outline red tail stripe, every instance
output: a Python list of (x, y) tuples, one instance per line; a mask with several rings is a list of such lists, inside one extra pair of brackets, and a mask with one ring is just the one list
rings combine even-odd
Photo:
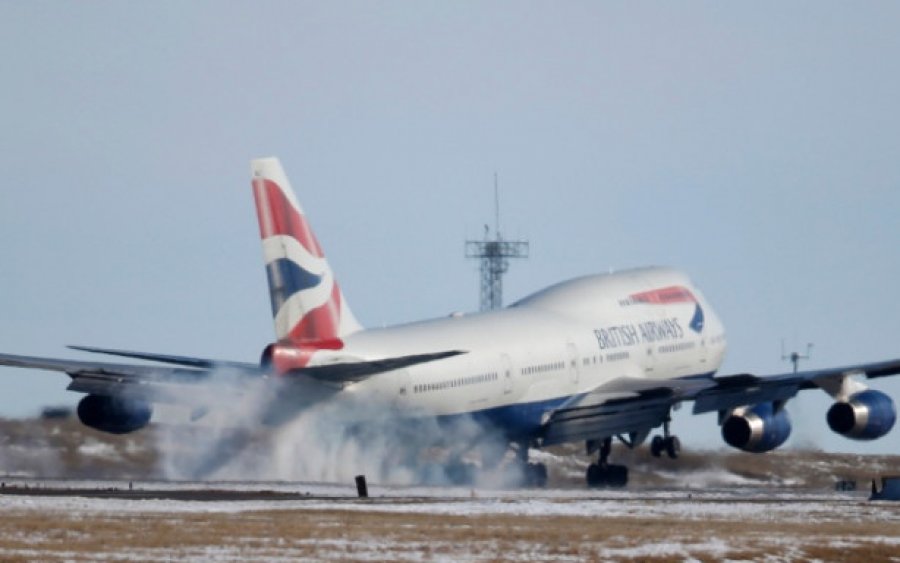
[(334, 283), (331, 297), (325, 304), (308, 312), (297, 325), (293, 327), (288, 336), (290, 340), (296, 343), (308, 343), (338, 340), (341, 314), (341, 293), (337, 283)]
[(260, 234), (263, 239), (279, 235), (287, 235), (295, 238), (312, 254), (317, 257), (323, 257), (324, 255), (316, 238), (305, 219), (286, 197), (280, 187), (272, 181), (267, 179), (258, 178), (253, 180), (253, 190), (256, 203), (260, 229)]

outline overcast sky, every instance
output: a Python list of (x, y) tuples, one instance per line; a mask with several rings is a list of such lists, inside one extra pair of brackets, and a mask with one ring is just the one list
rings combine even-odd
[[(791, 367), (780, 359), (781, 339), (791, 346), (815, 342), (808, 368), (900, 357), (900, 221), (900, 4), (893, 2), (181, 2), (0, 2), (0, 168), (0, 352), (80, 358), (65, 344), (85, 344), (253, 361), (274, 335), (248, 174), (251, 157), (280, 156), (358, 318), (372, 327), (478, 308), (478, 263), (463, 259), (463, 240), (480, 236), (493, 215), (493, 173), (500, 174), (503, 234), (531, 240), (531, 258), (513, 264), (504, 286), (507, 303), (566, 277), (650, 264), (681, 266), (705, 292), (729, 330), (729, 356), (720, 373), (778, 373)], [(49, 404), (73, 404), (80, 396), (65, 392), (65, 375), (3, 368), (0, 416), (26, 416)], [(865, 447), (831, 434), (824, 420), (828, 397), (815, 391), (790, 406), (796, 423), (792, 443), (855, 451), (900, 452), (900, 429)], [(678, 417), (675, 430), (689, 447), (717, 443), (715, 416)], [(900, 399), (900, 380), (874, 384)]]

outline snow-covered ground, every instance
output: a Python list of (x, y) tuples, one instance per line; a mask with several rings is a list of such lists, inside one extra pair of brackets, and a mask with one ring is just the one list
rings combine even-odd
[[(865, 491), (849, 493), (795, 491), (746, 487), (645, 489), (606, 491), (578, 489), (494, 490), (459, 488), (370, 486), (370, 499), (358, 499), (353, 484), (292, 483), (164, 482), (131, 482), (134, 491), (229, 491), (299, 493), (303, 498), (287, 500), (217, 500), (201, 501), (0, 494), (0, 559), (79, 560), (169, 560), (179, 558), (204, 561), (264, 560), (449, 561), (486, 560), (563, 561), (672, 558), (679, 559), (759, 559), (775, 561), (824, 558), (843, 553), (900, 554), (900, 503), (869, 502)], [(128, 490), (128, 482), (6, 480), (5, 487)], [(146, 540), (152, 534), (162, 535), (163, 540)]]
[(24, 496), (4, 497), (0, 502), (4, 510), (58, 511), (70, 514), (79, 513), (86, 516), (109, 513), (233, 513), (276, 510), (291, 511), (328, 511), (335, 510), (370, 513), (393, 513), (467, 516), (488, 515), (603, 518), (668, 518), (703, 521), (714, 519), (789, 522), (839, 522), (843, 521), (898, 522), (900, 511), (896, 505), (889, 503), (871, 503), (856, 499), (825, 500), (792, 498), (749, 501), (738, 498), (698, 496), (691, 498), (668, 496), (657, 496), (645, 499), (624, 497), (583, 498), (539, 496), (532, 497), (491, 495), (485, 498), (465, 498), (461, 495), (455, 498), (405, 499), (384, 497), (370, 500), (338, 501), (334, 500), (246, 501), (191, 501), (148, 499), (144, 500), (97, 498)]
[(541, 489), (491, 490), (443, 487), (397, 487), (369, 486), (369, 499), (357, 499), (354, 485), (315, 483), (153, 482), (58, 481), (7, 480), (5, 486), (26, 486), (33, 489), (124, 490), (130, 486), (136, 491), (225, 491), (293, 493), (309, 497), (297, 500), (213, 500), (207, 501), (158, 499), (92, 498), (78, 496), (0, 495), (0, 504), (6, 510), (25, 510), (93, 513), (150, 512), (164, 513), (207, 512), (231, 513), (270, 510), (305, 511), (339, 510), (359, 512), (449, 515), (492, 515), (607, 517), (648, 517), (704, 520), (709, 518), (768, 521), (840, 521), (864, 518), (871, 521), (897, 521), (900, 516), (900, 503), (869, 502), (867, 490), (848, 493), (793, 491), (744, 487), (709, 489), (695, 488), (627, 490)]

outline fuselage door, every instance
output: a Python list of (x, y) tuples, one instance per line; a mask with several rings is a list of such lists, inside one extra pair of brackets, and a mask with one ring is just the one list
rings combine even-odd
[(511, 360), (508, 354), (501, 354), (501, 366), (499, 375), (502, 380), (503, 390), (504, 395), (510, 394), (512, 392), (513, 384), (513, 373)]
[(573, 386), (577, 387), (580, 375), (580, 359), (578, 355), (578, 351), (576, 345), (571, 341), (567, 343), (567, 360), (568, 364), (567, 368), (569, 373), (570, 380)]
[(396, 389), (396, 395), (394, 395), (393, 403), (396, 408), (403, 408), (407, 406), (410, 400), (409, 398), (412, 393), (411, 377), (409, 371), (406, 369), (395, 370), (392, 375), (394, 384), (392, 388)]

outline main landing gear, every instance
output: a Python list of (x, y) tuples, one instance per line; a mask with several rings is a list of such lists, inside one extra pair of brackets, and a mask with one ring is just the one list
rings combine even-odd
[[(589, 453), (593, 452), (596, 447), (599, 452), (597, 463), (593, 463), (587, 468), (586, 479), (588, 487), (624, 487), (628, 481), (628, 468), (623, 465), (615, 465), (607, 462), (611, 451), (612, 437), (608, 437), (598, 441), (591, 441), (587, 443)], [(650, 445), (651, 454), (655, 457), (660, 457), (664, 451), (672, 459), (676, 459), (680, 453), (681, 447), (679, 439), (675, 436), (670, 434), (670, 418), (666, 417), (663, 424), (663, 436), (654, 436)], [(630, 448), (636, 448), (646, 437), (646, 432), (642, 435), (619, 436), (620, 440)]]
[(542, 463), (532, 463), (528, 462), (528, 442), (522, 442), (518, 444), (517, 455), (518, 464), (521, 469), (523, 478), (523, 485), (526, 487), (542, 488), (546, 486), (548, 475), (546, 465)]
[(586, 474), (587, 485), (590, 487), (624, 487), (628, 481), (628, 468), (623, 465), (608, 464), (608, 458), (611, 450), (612, 438), (609, 437), (602, 440), (599, 449), (599, 455), (598, 462), (589, 465)]
[(669, 425), (670, 421), (666, 420), (663, 425), (664, 436), (655, 435), (652, 439), (650, 446), (651, 454), (655, 457), (660, 457), (664, 451), (672, 459), (676, 459), (680, 453), (681, 447), (680, 440), (675, 436), (670, 434)]

